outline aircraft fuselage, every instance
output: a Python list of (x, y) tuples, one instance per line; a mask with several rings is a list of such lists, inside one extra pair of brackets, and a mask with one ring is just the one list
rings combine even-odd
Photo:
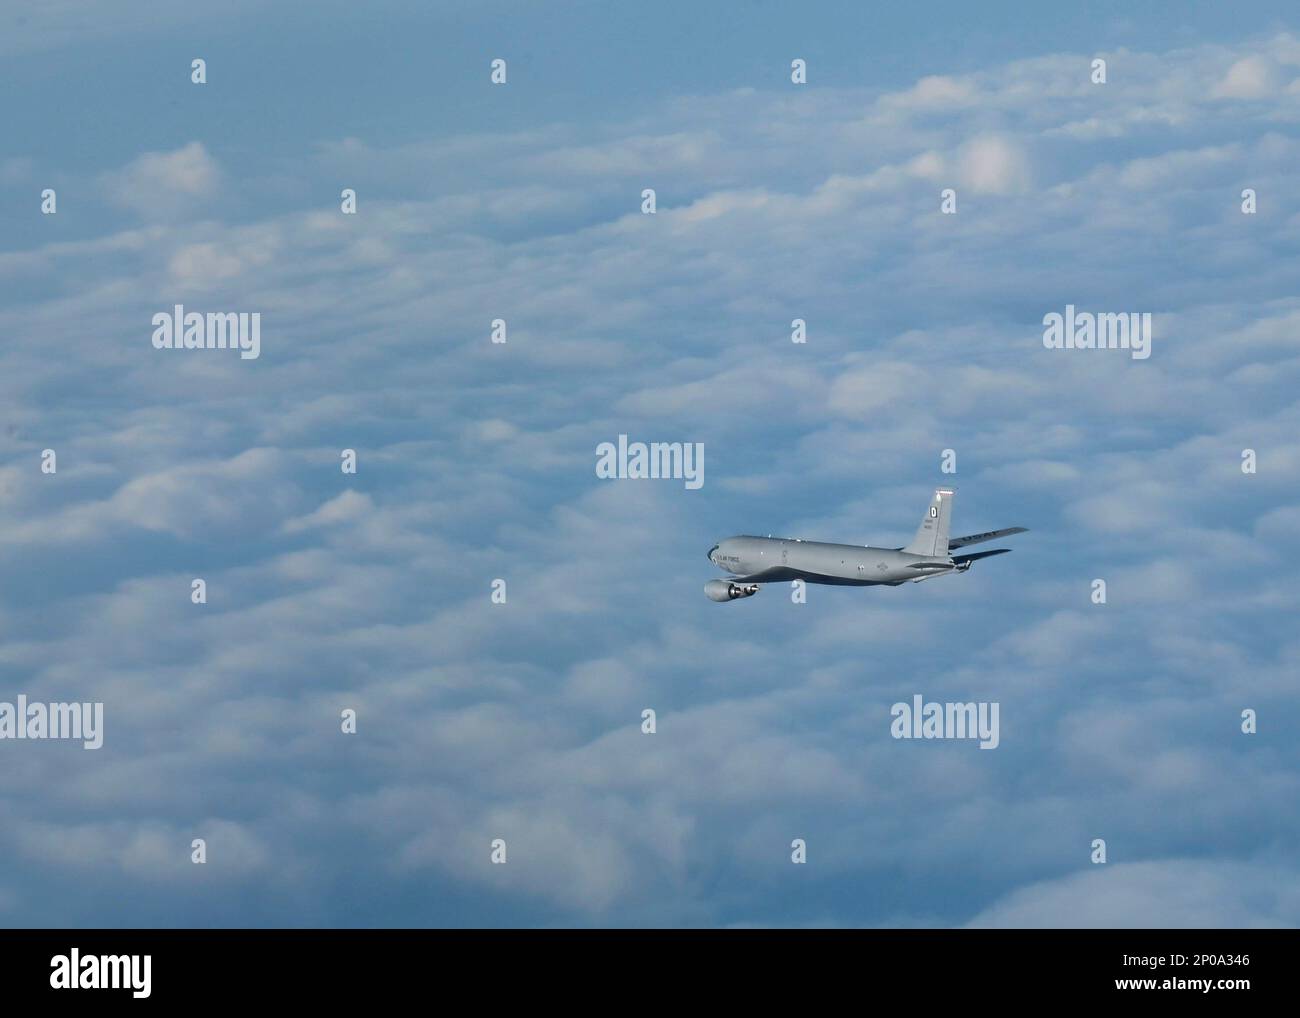
[(743, 535), (724, 539), (709, 552), (709, 560), (733, 576), (764, 574), (764, 582), (799, 579), (812, 583), (853, 586), (890, 585), (953, 571), (958, 569), (949, 556), (935, 557), (873, 547)]

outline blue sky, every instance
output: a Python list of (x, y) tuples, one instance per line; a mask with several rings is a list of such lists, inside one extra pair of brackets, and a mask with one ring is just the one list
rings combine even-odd
[[(1168, 12), (1163, 5), (1091, 4), (1086, 15), (1025, 4), (871, 12), (859, 5), (525, 4), (89, 4), (0, 4), (0, 88), (9, 100), (0, 153), (0, 699), (103, 700), (105, 747), (0, 740), (0, 923), (7, 925), (1294, 925), (1300, 921), (1296, 666), (1297, 441), (1300, 40), (1280, 3)], [(1014, 550), (959, 577), (883, 591), (812, 588), (801, 606), (778, 586), (731, 605), (705, 599), (706, 549), (730, 533), (765, 533), (896, 546), (907, 542), (935, 484), (956, 484), (955, 531), (1027, 525)], [(172, 306), (262, 313), (261, 357), (153, 350), (151, 315)], [(1000, 747), (890, 739), (890, 705), (913, 696), (1001, 703)], [(1044, 349), (1041, 318), (1064, 307), (1154, 314), (1153, 355)], [(618, 437), (705, 443), (705, 485), (596, 478), (595, 446)], [(508, 60), (508, 85), (488, 83), (492, 58)], [(357, 189), (358, 215), (339, 213), (341, 188)], [(944, 187), (958, 190), (958, 215), (938, 213)], [(192, 58), (208, 60), (208, 84), (189, 83)], [(39, 214), (42, 189), (58, 190), (58, 214)], [(808, 60), (808, 85), (788, 81), (793, 58)], [(209, 604), (190, 604), (192, 578), (207, 580)], [(339, 472), (341, 449), (358, 450), (358, 474)], [(338, 731), (343, 707), (358, 711), (357, 735)], [(657, 189), (658, 214), (639, 214), (644, 187)], [(807, 840), (808, 864), (790, 864), (791, 839)], [(789, 342), (791, 319), (808, 321), (808, 344)], [(190, 864), (192, 838), (207, 839), (208, 863)], [(510, 325), (505, 346), (487, 342), (496, 317)], [(1258, 214), (1240, 213), (1242, 188), (1257, 190)], [(1239, 732), (1245, 708), (1259, 712), (1258, 735)], [(1106, 839), (1109, 862), (1089, 863), (1092, 839)], [(505, 867), (488, 861), (496, 837), (510, 846)], [(1089, 82), (1095, 56), (1107, 59), (1107, 84)], [(39, 472), (43, 449), (57, 450), (58, 474)], [(1107, 604), (1090, 603), (1092, 579), (1107, 580)]]

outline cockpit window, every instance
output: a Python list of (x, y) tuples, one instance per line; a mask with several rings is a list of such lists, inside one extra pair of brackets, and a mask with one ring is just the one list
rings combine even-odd
[(717, 551), (720, 545), (714, 545), (709, 551), (707, 557), (711, 563), (713, 554)]

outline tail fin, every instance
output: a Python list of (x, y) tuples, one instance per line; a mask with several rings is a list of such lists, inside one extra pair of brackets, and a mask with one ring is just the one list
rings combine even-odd
[(954, 491), (950, 489), (936, 489), (926, 514), (912, 542), (902, 550), (906, 553), (931, 557), (946, 557), (949, 553), (948, 544), (950, 532), (950, 518)]

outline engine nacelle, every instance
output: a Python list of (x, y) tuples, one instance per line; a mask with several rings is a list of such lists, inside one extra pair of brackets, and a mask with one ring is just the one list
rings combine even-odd
[(759, 588), (758, 584), (738, 584), (727, 580), (715, 579), (705, 583), (704, 590), (707, 597), (716, 602), (723, 602), (751, 596), (757, 593)]

